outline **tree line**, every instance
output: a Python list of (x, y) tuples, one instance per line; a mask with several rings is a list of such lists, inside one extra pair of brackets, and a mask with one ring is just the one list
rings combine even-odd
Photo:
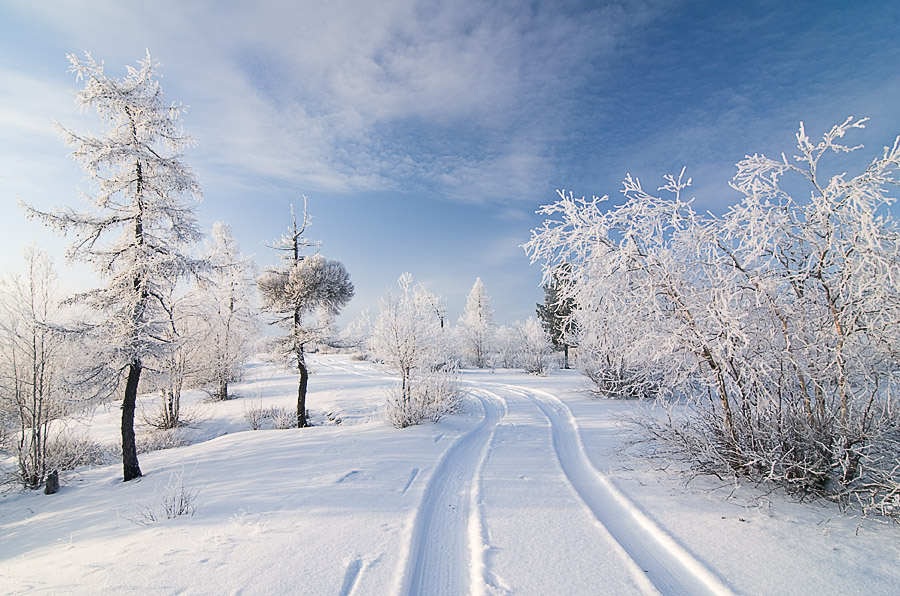
[[(90, 54), (68, 56), (73, 74), (84, 84), (75, 97), (80, 108), (94, 111), (107, 128), (100, 136), (82, 135), (56, 125), (96, 190), (84, 198), (88, 209), (61, 208), (43, 212), (19, 200), (24, 212), (71, 238), (66, 258), (88, 264), (98, 274), (99, 286), (69, 297), (60, 296), (52, 260), (34, 246), (26, 251), (24, 272), (7, 276), (0, 286), (0, 443), (16, 457), (15, 481), (28, 488), (41, 487), (51, 472), (91, 462), (91, 444), (66, 435), (61, 426), (66, 417), (109, 399), (121, 400), (121, 457), (125, 482), (141, 476), (135, 428), (139, 392), (158, 393), (158, 409), (139, 416), (154, 429), (173, 429), (183, 424), (182, 390), (202, 386), (213, 400), (231, 399), (230, 384), (239, 379), (243, 363), (258, 346), (260, 321), (254, 298), (258, 292), (267, 321), (283, 328), (274, 351), (299, 372), (296, 419), (299, 428), (309, 425), (306, 398), (310, 373), (305, 356), (308, 346), (330, 339), (332, 321), (355, 294), (345, 265), (319, 254), (319, 245), (304, 236), (309, 222), (305, 201), (300, 223), (292, 207), (289, 231), (269, 247), (283, 255), (282, 263), (259, 274), (252, 260), (243, 256), (226, 223), (218, 222), (207, 235), (198, 228), (193, 210), (202, 195), (198, 181), (180, 153), (195, 142), (180, 127), (184, 106), (167, 102), (159, 83), (159, 66), (148, 54), (121, 79), (111, 78)], [(400, 427), (454, 411), (461, 395), (453, 375), (462, 361), (478, 366), (522, 364), (536, 373), (549, 368), (550, 342), (534, 318), (516, 328), (494, 328), (489, 300), (480, 279), (475, 282), (457, 328), (446, 327), (443, 301), (405, 275), (400, 278), (400, 294), (385, 296), (374, 324), (362, 319), (344, 337), (344, 342), (372, 353), (374, 358), (396, 368), (401, 383), (388, 398), (388, 420)]]

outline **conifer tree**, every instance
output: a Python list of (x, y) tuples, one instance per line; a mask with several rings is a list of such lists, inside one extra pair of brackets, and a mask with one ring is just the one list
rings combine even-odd
[(302, 254), (303, 250), (316, 244), (303, 237), (310, 220), (304, 205), (303, 224), (298, 228), (296, 215), (291, 207), (293, 220), (289, 235), (284, 236), (272, 248), (285, 252), (283, 267), (267, 270), (258, 280), (258, 288), (266, 310), (278, 316), (275, 322), (287, 330), (289, 334), (278, 343), (283, 353), (295, 359), (300, 377), (298, 389), (297, 418), (299, 429), (308, 426), (306, 404), (309, 370), (305, 360), (305, 345), (323, 337), (322, 318), (316, 319), (315, 314), (324, 314), (326, 318), (336, 316), (354, 294), (354, 287), (343, 264), (339, 261), (327, 259), (317, 253), (309, 257)]
[(81, 136), (58, 125), (59, 130), (97, 191), (83, 198), (92, 208), (82, 212), (60, 207), (44, 213), (26, 205), (26, 213), (75, 238), (68, 250), (68, 258), (93, 265), (103, 285), (75, 296), (72, 301), (91, 307), (98, 317), (88, 331), (102, 337), (103, 354), (97, 354), (95, 377), (101, 376), (103, 370), (116, 372), (105, 380), (116, 384), (125, 378), (121, 425), (124, 481), (142, 476), (135, 447), (134, 418), (137, 392), (145, 360), (159, 356), (169, 347), (163, 331), (169, 321), (167, 295), (181, 277), (199, 272), (203, 263), (189, 256), (189, 247), (201, 238), (191, 207), (181, 197), (187, 193), (199, 201), (201, 190), (189, 167), (182, 162), (180, 152), (194, 141), (183, 133), (178, 119), (185, 107), (167, 103), (160, 86), (158, 64), (147, 53), (136, 68), (128, 66), (124, 79), (110, 78), (89, 53), (82, 59), (74, 55), (67, 56), (78, 81), (84, 81), (84, 88), (76, 94), (77, 104), (84, 109), (94, 108), (108, 130), (99, 136)]

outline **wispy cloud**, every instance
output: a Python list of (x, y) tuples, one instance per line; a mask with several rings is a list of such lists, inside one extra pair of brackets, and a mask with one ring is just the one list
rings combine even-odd
[(163, 61), (167, 92), (193, 106), (191, 132), (202, 141), (201, 153), (215, 168), (289, 180), (317, 190), (340, 191), (420, 187), (467, 200), (513, 200), (548, 176), (548, 147), (576, 124), (562, 107), (581, 91), (582, 83), (595, 75), (596, 63), (649, 11), (640, 4), (627, 10), (617, 6), (592, 10), (555, 3), (526, 5), (516, 2), (418, 2), (397, 0), (382, 2), (261, 2), (250, 5), (223, 2), (159, 3), (146, 7), (102, 1), (71, 14), (58, 3), (34, 3), (22, 8), (52, 27), (67, 31), (73, 41), (102, 47), (86, 47), (116, 69), (140, 56), (135, 44), (144, 44)]

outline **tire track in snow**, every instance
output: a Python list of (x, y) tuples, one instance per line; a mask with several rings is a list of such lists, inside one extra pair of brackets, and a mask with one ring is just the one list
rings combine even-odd
[(724, 583), (644, 514), (640, 509), (615, 487), (609, 479), (594, 468), (586, 454), (579, 434), (577, 422), (568, 407), (554, 395), (543, 391), (510, 385), (498, 385), (503, 389), (527, 399), (539, 408), (549, 422), (554, 450), (566, 477), (587, 507), (663, 596), (690, 596), (701, 595), (734, 596), (732, 592)]
[[(481, 537), (482, 524), (477, 502), (479, 474), (497, 424), (506, 412), (502, 401), (485, 392), (485, 397), (472, 393), (480, 402), (484, 411), (484, 418), (476, 427), (458, 439), (439, 462), (430, 479), (417, 512), (411, 536), (401, 594), (412, 596), (426, 596), (434, 594), (445, 596), (469, 594), (481, 581), (477, 574), (481, 571), (484, 546)], [(477, 531), (476, 542), (472, 544), (472, 534)]]

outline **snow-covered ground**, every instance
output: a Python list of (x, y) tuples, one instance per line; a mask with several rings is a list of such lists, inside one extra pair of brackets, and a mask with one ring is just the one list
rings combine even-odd
[[(464, 412), (437, 423), (399, 430), (385, 424), (379, 411), (391, 378), (374, 365), (341, 355), (315, 355), (308, 403), (319, 426), (303, 429), (249, 431), (243, 412), (253, 407), (294, 406), (297, 377), (268, 363), (251, 363), (244, 383), (234, 387), (240, 398), (224, 403), (202, 403), (195, 392), (193, 445), (141, 455), (142, 479), (123, 484), (120, 464), (80, 471), (53, 497), (35, 491), (0, 498), (0, 594), (236, 594), (383, 595), (528, 594), (538, 595), (657, 594), (724, 594), (795, 595), (896, 594), (900, 585), (900, 529), (843, 515), (827, 503), (798, 504), (758, 489), (700, 477), (687, 484), (676, 466), (636, 457), (624, 447), (627, 431), (621, 422), (637, 408), (636, 402), (593, 400), (584, 391), (584, 381), (576, 372), (558, 371), (543, 379), (512, 371), (465, 371), (461, 377), (470, 395)], [(147, 512), (159, 508), (178, 480), (195, 495), (195, 514), (145, 524)], [(117, 408), (106, 408), (92, 417), (91, 434), (111, 442), (117, 434)]]

